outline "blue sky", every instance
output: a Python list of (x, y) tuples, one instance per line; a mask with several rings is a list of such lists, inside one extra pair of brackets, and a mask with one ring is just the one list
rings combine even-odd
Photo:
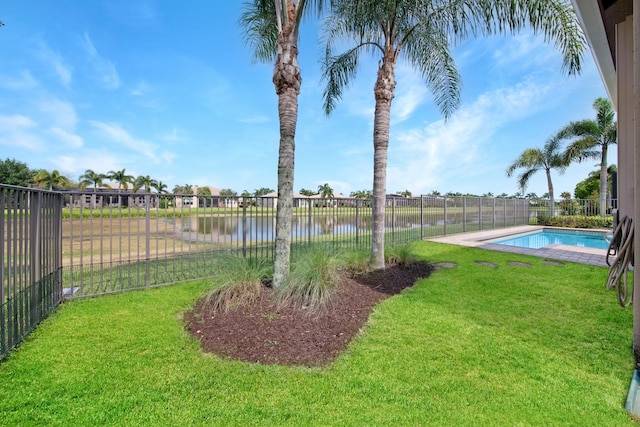
[[(31, 0), (27, 6), (24, 2), (5, 2), (0, 8), (0, 53), (4, 65), (0, 70), (0, 158), (16, 158), (33, 168), (56, 169), (75, 180), (88, 168), (100, 173), (124, 169), (133, 176), (148, 175), (172, 187), (185, 184), (233, 189), (239, 193), (263, 187), (276, 188), (279, 127), (271, 64), (255, 64), (237, 23), (242, 2), (148, 0), (66, 1)], [(515, 194), (518, 190), (516, 177), (506, 178), (505, 169), (526, 148), (542, 147), (547, 139), (570, 121), (596, 117), (591, 103), (606, 93), (589, 52), (585, 57), (583, 74), (574, 78), (561, 73), (561, 56), (539, 37), (526, 32), (515, 36), (485, 38), (467, 41), (453, 51), (463, 82), (462, 103), (458, 111), (445, 123), (420, 77), (404, 64), (398, 64), (396, 94), (393, 104), (387, 179), (388, 193), (409, 189), (416, 196), (434, 191), (480, 194)], [(330, 118), (323, 114), (318, 23), (309, 22), (302, 32), (299, 48), (303, 82), (299, 103), (294, 189), (315, 189), (328, 182), (336, 194), (372, 188), (373, 163), (372, 129), (374, 105), (373, 90), (377, 59), (364, 61), (355, 80)], [(555, 192), (574, 191), (575, 184), (597, 169), (595, 161), (572, 165), (563, 176), (553, 173)], [(540, 172), (532, 177), (526, 192), (547, 193), (545, 174)], [(609, 152), (609, 164), (616, 163), (616, 148)]]

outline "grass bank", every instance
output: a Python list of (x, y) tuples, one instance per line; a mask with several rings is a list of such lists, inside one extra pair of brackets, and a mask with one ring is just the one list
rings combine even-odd
[(333, 366), (323, 369), (291, 368), (245, 364), (200, 353), (198, 344), (183, 331), (180, 315), (208, 290), (204, 281), (67, 303), (41, 326), (0, 368), (0, 425), (471, 425), (632, 425), (623, 408), (633, 367), (631, 311), (618, 308), (615, 295), (604, 291), (607, 273), (604, 268), (573, 264), (549, 265), (542, 259), (425, 242), (413, 245), (414, 255), (431, 262), (455, 263), (455, 268), (442, 268), (410, 290), (388, 300), (376, 308), (365, 331)]

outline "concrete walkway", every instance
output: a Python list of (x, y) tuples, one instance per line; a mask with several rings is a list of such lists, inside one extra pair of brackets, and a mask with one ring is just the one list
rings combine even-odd
[(567, 261), (585, 264), (607, 267), (606, 261), (606, 256), (607, 250), (563, 245), (553, 245), (538, 249), (532, 249), (501, 245), (487, 242), (486, 241), (498, 238), (511, 236), (517, 234), (537, 231), (546, 228), (541, 226), (520, 226), (504, 229), (465, 233), (429, 239), (429, 241), (472, 247), (497, 251), (530, 255), (549, 259)]

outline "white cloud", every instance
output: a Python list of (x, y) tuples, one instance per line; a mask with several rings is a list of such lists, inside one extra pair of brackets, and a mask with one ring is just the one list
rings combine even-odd
[(72, 78), (72, 69), (64, 60), (60, 54), (52, 50), (43, 42), (41, 42), (38, 51), (38, 55), (41, 60), (51, 66), (58, 77), (62, 85), (67, 88), (70, 86)]
[(53, 164), (60, 170), (72, 175), (78, 176), (88, 169), (94, 170), (99, 173), (105, 173), (111, 170), (117, 170), (122, 169), (122, 159), (108, 152), (100, 150), (96, 151), (92, 151), (80, 156), (58, 156), (52, 160)]
[(531, 32), (522, 32), (513, 36), (505, 37), (504, 42), (499, 45), (501, 46), (493, 51), (492, 58), (495, 68), (515, 70), (525, 68), (540, 68), (541, 64), (554, 64), (553, 57), (561, 59), (561, 55), (545, 42), (542, 36), (536, 35)]
[(101, 56), (87, 33), (85, 33), (83, 39), (83, 46), (87, 54), (88, 54), (90, 63), (94, 70), (98, 75), (98, 79), (104, 88), (112, 90), (120, 87), (120, 80), (116, 69), (113, 63)]
[(34, 79), (29, 70), (21, 70), (19, 77), (14, 77), (0, 76), (0, 87), (10, 90), (30, 90), (35, 88), (38, 86), (38, 82)]
[(74, 106), (68, 102), (53, 98), (41, 100), (38, 104), (38, 109), (52, 122), (54, 126), (63, 128), (68, 130), (72, 130), (76, 127), (78, 120)]
[(513, 87), (503, 88), (482, 94), (472, 103), (464, 106), (454, 114), (448, 122), (440, 120), (421, 129), (413, 129), (401, 133), (395, 138), (399, 143), (390, 153), (388, 172), (388, 189), (408, 188), (418, 192), (427, 192), (443, 185), (450, 185), (454, 189), (456, 181), (480, 175), (488, 168), (492, 168), (483, 157), (483, 147), (491, 142), (492, 136), (501, 128), (514, 121), (520, 120), (544, 107), (542, 101), (552, 91), (552, 85), (538, 85), (532, 82), (524, 82)]
[(79, 136), (65, 130), (57, 127), (52, 127), (54, 128), (49, 129), (49, 133), (56, 138), (61, 142), (66, 145), (73, 148), (79, 148), (83, 146), (83, 139)]
[(393, 101), (392, 112), (392, 123), (396, 124), (406, 120), (411, 116), (415, 109), (422, 105), (429, 94), (428, 89), (421, 76), (409, 67), (410, 66), (398, 66), (396, 72), (396, 95)]
[(89, 122), (92, 126), (101, 131), (106, 138), (125, 147), (134, 152), (140, 153), (156, 163), (162, 161), (171, 163), (176, 156), (172, 153), (165, 151), (160, 152), (157, 146), (142, 139), (135, 138), (131, 135), (118, 124), (109, 124), (102, 122), (93, 120)]
[(16, 114), (14, 115), (0, 115), (0, 145), (15, 147), (32, 151), (41, 151), (45, 145), (41, 138), (37, 134), (38, 124), (30, 118), (23, 115)]

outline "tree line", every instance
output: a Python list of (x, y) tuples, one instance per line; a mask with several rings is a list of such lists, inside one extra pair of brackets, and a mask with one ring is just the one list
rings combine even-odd
[(8, 185), (27, 187), (34, 187), (50, 190), (60, 190), (76, 188), (84, 189), (89, 188), (96, 192), (98, 188), (113, 188), (107, 181), (116, 182), (118, 191), (127, 191), (130, 187), (135, 193), (141, 189), (148, 193), (154, 191), (159, 194), (167, 193), (167, 185), (161, 181), (154, 179), (147, 175), (141, 175), (137, 177), (127, 174), (126, 169), (99, 173), (89, 169), (79, 176), (78, 180), (74, 180), (62, 174), (58, 170), (32, 169), (24, 162), (8, 158), (4, 161), (0, 160), (0, 183)]

